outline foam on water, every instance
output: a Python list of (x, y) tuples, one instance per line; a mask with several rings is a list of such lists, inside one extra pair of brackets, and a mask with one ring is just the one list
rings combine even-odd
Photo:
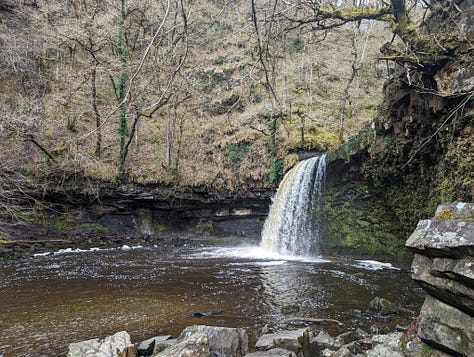
[(276, 253), (265, 249), (260, 246), (242, 246), (240, 247), (223, 247), (203, 248), (195, 252), (190, 255), (191, 258), (217, 258), (242, 259), (256, 261), (260, 264), (264, 264), (269, 265), (270, 261), (273, 265), (283, 264), (288, 261), (296, 261), (317, 263), (328, 262), (329, 260), (316, 257), (302, 256)]

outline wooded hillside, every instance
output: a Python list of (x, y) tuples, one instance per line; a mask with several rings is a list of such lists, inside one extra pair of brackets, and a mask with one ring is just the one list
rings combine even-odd
[[(333, 148), (371, 119), (381, 98), (381, 88), (389, 70), (386, 61), (379, 61), (381, 44), (390, 40), (391, 34), (381, 22), (364, 21), (328, 31), (288, 30), (288, 24), (270, 17), (271, 2), (259, 2), (256, 9), (261, 38), (256, 35), (250, 3), (243, 1), (153, 1), (149, 0), (95, 1), (7, 1), (1, 1), (0, 16), (2, 30), (0, 36), (0, 107), (2, 144), (2, 172), (12, 172), (15, 179), (24, 178), (64, 180), (82, 176), (111, 181), (154, 183), (234, 189), (239, 186), (264, 186), (276, 184), (286, 169), (295, 163), (295, 151), (302, 149), (323, 151)], [(258, 41), (264, 45), (265, 72), (259, 60)], [(275, 96), (269, 96), (266, 82), (270, 82)], [(340, 127), (341, 115), (345, 126)]]

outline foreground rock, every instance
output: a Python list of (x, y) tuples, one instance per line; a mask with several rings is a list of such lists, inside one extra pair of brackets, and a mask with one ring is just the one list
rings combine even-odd
[(94, 339), (70, 344), (67, 357), (90, 357), (97, 356), (120, 357), (131, 357), (136, 355), (135, 348), (131, 342), (130, 336), (127, 332), (123, 331), (110, 336), (108, 336), (101, 340), (99, 339)]
[(199, 325), (186, 327), (178, 338), (174, 345), (153, 356), (182, 356), (203, 357), (207, 356), (232, 357), (240, 357), (248, 354), (248, 336), (245, 330), (237, 328), (230, 328)]
[(420, 313), (420, 320), (418, 335), (422, 340), (431, 346), (456, 356), (471, 356), (474, 348), (474, 204), (468, 203), (453, 203), (439, 206), (434, 219), (420, 221), (415, 231), (406, 242), (406, 246), (416, 253), (412, 265), (412, 278), (422, 286), (428, 294)]

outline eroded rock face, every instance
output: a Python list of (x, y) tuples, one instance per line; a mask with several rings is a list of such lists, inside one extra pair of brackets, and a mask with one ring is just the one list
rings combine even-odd
[(420, 313), (420, 323), (418, 331), (418, 335), (423, 341), (432, 346), (455, 356), (470, 356), (474, 348), (474, 203), (455, 203), (439, 206), (433, 219), (420, 221), (415, 231), (405, 245), (416, 253), (412, 265), (412, 278), (420, 284), (428, 294)]

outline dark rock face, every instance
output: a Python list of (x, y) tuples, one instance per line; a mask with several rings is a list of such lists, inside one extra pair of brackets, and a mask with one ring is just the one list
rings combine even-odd
[(438, 206), (436, 217), (430, 220), (422, 220), (407, 241), (406, 246), (416, 253), (412, 265), (412, 278), (420, 284), (428, 293), (427, 297), (420, 313), (420, 323), (417, 335), (426, 343), (436, 348), (456, 356), (470, 356), (474, 348), (474, 225), (472, 221), (474, 217), (474, 204), (468, 203), (457, 203)]

